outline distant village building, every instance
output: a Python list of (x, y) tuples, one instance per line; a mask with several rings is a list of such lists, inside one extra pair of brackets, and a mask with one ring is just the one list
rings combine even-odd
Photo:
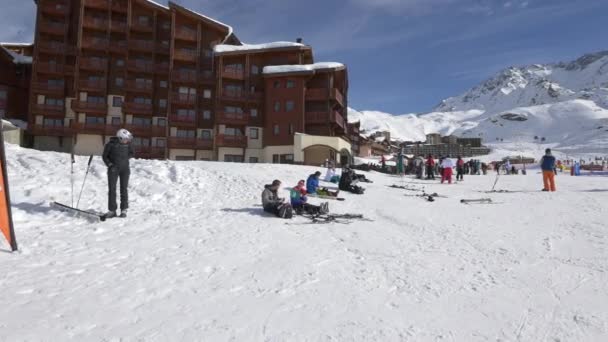
[(463, 157), (470, 157), (489, 154), (490, 149), (482, 145), (481, 138), (462, 138), (452, 135), (442, 137), (439, 133), (427, 134), (425, 143), (412, 143), (410, 142), (402, 144), (405, 154), (414, 155), (420, 155), (447, 156), (453, 158), (460, 156)]

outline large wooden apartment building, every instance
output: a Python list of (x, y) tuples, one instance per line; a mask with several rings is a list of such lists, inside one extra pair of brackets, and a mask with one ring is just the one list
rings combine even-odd
[(167, 7), (147, 0), (38, 0), (31, 81), (29, 95), (28, 130), (34, 148), (45, 150), (74, 151), (78, 154), (100, 154), (105, 143), (120, 128), (125, 127), (135, 135), (134, 144), (138, 158), (155, 158), (316, 164), (328, 159), (347, 161), (352, 156), (347, 126), (348, 75), (344, 65), (337, 63), (315, 63), (312, 48), (298, 41), (250, 45), (241, 43), (230, 26), (170, 2)]

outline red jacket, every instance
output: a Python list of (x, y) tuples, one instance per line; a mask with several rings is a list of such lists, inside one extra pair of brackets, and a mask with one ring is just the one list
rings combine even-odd
[(464, 165), (464, 160), (460, 159), (462, 160), (458, 160), (457, 162), (457, 166), (459, 167), (463, 167)]
[(299, 191), (302, 196), (305, 196), (307, 193), (306, 187), (304, 186), (296, 186), (295, 188), (294, 186), (294, 190)]
[(433, 158), (428, 158), (426, 162), (426, 165), (429, 166), (434, 166), (435, 164), (435, 162)]

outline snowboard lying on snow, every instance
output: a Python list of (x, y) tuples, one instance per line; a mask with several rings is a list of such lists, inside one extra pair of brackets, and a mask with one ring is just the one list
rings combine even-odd
[(56, 202), (51, 202), (50, 204), (51, 208), (57, 209), (61, 211), (71, 213), (77, 216), (93, 220), (106, 221), (106, 215), (101, 213), (90, 211), (82, 210), (75, 208)]

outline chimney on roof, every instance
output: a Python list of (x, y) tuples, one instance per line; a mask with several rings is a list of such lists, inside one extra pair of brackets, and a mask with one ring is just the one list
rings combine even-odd
[(302, 38), (298, 38), (297, 37), (296, 42), (301, 44), (303, 40)]

